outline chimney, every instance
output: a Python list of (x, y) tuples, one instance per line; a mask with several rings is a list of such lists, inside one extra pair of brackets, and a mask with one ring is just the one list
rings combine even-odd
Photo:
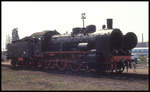
[(107, 19), (107, 29), (112, 29), (113, 27), (113, 19)]

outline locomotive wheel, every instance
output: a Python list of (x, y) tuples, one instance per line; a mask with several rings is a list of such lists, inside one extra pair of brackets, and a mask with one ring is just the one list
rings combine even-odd
[(107, 66), (107, 70), (108, 72), (112, 72), (112, 64), (108, 64)]
[(56, 62), (52, 61), (48, 63), (50, 63), (50, 69), (55, 69), (55, 63)]
[(24, 65), (27, 66), (29, 65), (29, 61), (28, 63), (27, 59), (24, 60)]
[(70, 69), (74, 72), (76, 72), (80, 70), (80, 65), (76, 63), (70, 63)]
[(119, 65), (119, 63), (117, 66), (116, 73), (122, 73), (124, 71), (124, 67)]
[(117, 72), (118, 72), (118, 66), (116, 62), (113, 62), (111, 66), (111, 71), (112, 73)]
[(26, 61), (26, 65), (27, 67), (31, 67), (30, 62), (30, 60), (28, 58)]
[(85, 62), (84, 62), (80, 64), (80, 70), (85, 72), (89, 72), (89, 68), (87, 63)]
[(54, 69), (55, 67), (54, 61), (48, 60), (45, 66), (49, 67), (47, 68), (50, 69)]
[(38, 63), (34, 60), (32, 58), (29, 62), (29, 64), (31, 67), (32, 68), (36, 68), (37, 64)]
[(44, 63), (43, 62), (43, 67), (44, 69), (48, 69), (49, 68), (49, 64), (47, 63), (49, 63), (46, 59)]
[(111, 64), (110, 70), (112, 70), (109, 72), (113, 73), (114, 69), (115, 71), (114, 64)]
[(120, 67), (122, 68), (117, 69), (117, 73), (122, 73), (124, 71), (124, 67)]
[(60, 71), (64, 71), (66, 69), (67, 65), (66, 59), (65, 61), (58, 61), (56, 62), (56, 66)]
[(38, 67), (40, 69), (44, 69), (45, 67), (45, 63), (42, 59), (37, 62), (37, 66), (35, 67)]
[(43, 69), (43, 66), (41, 60), (37, 61), (37, 67), (41, 69), (42, 67)]
[(35, 68), (36, 68), (37, 62), (35, 61), (32, 62), (32, 67)]

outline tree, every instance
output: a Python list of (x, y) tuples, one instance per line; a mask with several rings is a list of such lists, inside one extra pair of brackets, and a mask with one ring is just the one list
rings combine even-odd
[(19, 28), (14, 28), (12, 31), (12, 41), (14, 41), (19, 40), (18, 29)]
[(7, 45), (11, 43), (11, 38), (9, 34), (7, 34), (6, 37), (6, 48), (7, 50)]
[(11, 38), (9, 34), (7, 34), (6, 37), (6, 44), (7, 44), (11, 43)]

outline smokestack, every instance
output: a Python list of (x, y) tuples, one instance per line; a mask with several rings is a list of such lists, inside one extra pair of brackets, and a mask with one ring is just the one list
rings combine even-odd
[(113, 27), (112, 28), (113, 24), (113, 19), (107, 19), (107, 29), (112, 29)]
[(144, 39), (143, 38), (143, 32), (142, 35), (142, 44)]

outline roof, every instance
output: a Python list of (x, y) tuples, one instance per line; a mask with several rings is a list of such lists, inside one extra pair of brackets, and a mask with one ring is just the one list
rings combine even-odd
[(43, 35), (48, 32), (50, 31), (43, 31), (41, 32), (37, 32), (32, 34), (31, 36), (34, 37), (38, 37)]
[(37, 38), (45, 35), (49, 35), (50, 36), (59, 34), (61, 33), (59, 33), (55, 30), (53, 31), (49, 30), (45, 30), (45, 31), (33, 33), (31, 36), (32, 37), (37, 37)]
[(147, 47), (139, 47), (137, 48), (132, 48), (135, 49), (150, 49)]

